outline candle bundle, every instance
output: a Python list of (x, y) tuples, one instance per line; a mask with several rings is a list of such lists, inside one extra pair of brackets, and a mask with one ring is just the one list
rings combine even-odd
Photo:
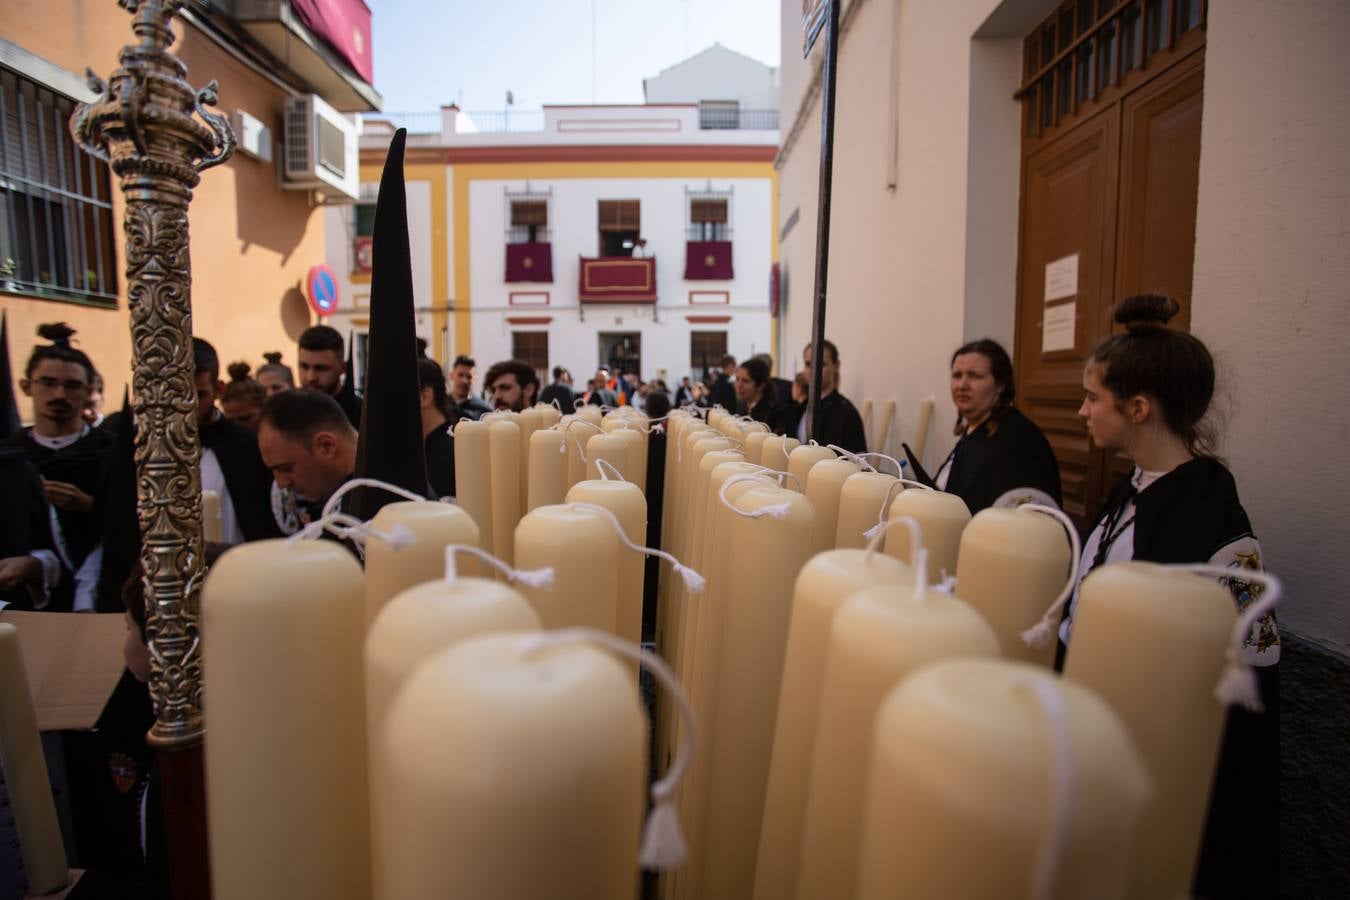
[[(590, 504), (606, 509), (615, 516), (629, 542), (640, 546), (645, 542), (647, 526), (647, 502), (641, 491), (635, 484), (621, 480), (600, 479), (580, 481), (567, 492), (566, 503)], [(633, 643), (640, 643), (643, 598), (644, 558), (640, 554), (629, 552), (622, 555), (619, 565), (616, 599), (616, 634)]]
[[(905, 516), (914, 519), (919, 527), (924, 548), (927, 552), (927, 581), (931, 584), (940, 582), (944, 577), (955, 575), (962, 533), (971, 520), (971, 515), (964, 501), (957, 495), (924, 488), (910, 481), (905, 487), (916, 486), (918, 489), (906, 489), (893, 499), (889, 509), (888, 518), (891, 522)], [(913, 542), (907, 529), (889, 531), (885, 543), (885, 553), (903, 561), (911, 561), (913, 553)]]
[(462, 508), (449, 504), (424, 501), (407, 501), (386, 504), (369, 524), (383, 533), (392, 533), (396, 527), (403, 529), (409, 539), (398, 546), (379, 540), (367, 542), (365, 556), (365, 602), (367, 622), (374, 621), (384, 604), (405, 589), (439, 578), (444, 569), (444, 548), (451, 544), (480, 545), (479, 531), (471, 516)]
[(865, 471), (852, 474), (844, 480), (839, 493), (837, 521), (834, 546), (840, 548), (863, 548), (867, 542), (867, 534), (885, 514), (891, 497), (891, 488), (898, 482), (894, 476), (874, 471)]
[(816, 514), (812, 546), (815, 553), (834, 548), (837, 533), (841, 493), (845, 480), (861, 471), (861, 467), (855, 462), (847, 458), (820, 460), (809, 468), (804, 491)]

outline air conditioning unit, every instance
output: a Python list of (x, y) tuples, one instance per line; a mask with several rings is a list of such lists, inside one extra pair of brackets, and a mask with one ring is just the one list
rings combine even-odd
[(332, 198), (357, 199), (359, 190), (358, 140), (357, 125), (315, 95), (288, 98), (285, 106), (283, 187), (287, 189), (316, 190)]

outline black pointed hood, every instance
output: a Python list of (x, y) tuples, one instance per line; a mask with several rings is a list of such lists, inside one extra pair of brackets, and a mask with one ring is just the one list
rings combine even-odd
[[(344, 411), (351, 410), (355, 411), (360, 409), (360, 401), (357, 395), (354, 373), (353, 358), (353, 346), (355, 342), (354, 334), (348, 332), (346, 344), (346, 357), (343, 384), (335, 398)], [(353, 425), (358, 428), (360, 424), (358, 419)], [(350, 417), (354, 413), (348, 413)]]
[[(380, 185), (374, 225), (367, 372), (355, 476), (383, 480), (426, 497), (428, 488), (419, 398), (415, 316), (403, 169), (406, 129), (398, 129), (390, 146)], [(348, 511), (362, 519), (369, 519), (384, 505), (399, 499), (384, 490), (356, 489)]]
[(22, 424), (18, 411), (14, 387), (13, 373), (10, 360), (7, 327), (7, 320), (3, 312), (0, 312), (0, 440), (6, 439), (21, 431)]
[(115, 440), (106, 457), (97, 500), (97, 512), (102, 533), (103, 554), (97, 589), (96, 609), (104, 613), (122, 610), (122, 588), (139, 558), (141, 549), (141, 539), (137, 508), (137, 475), (134, 455), (135, 437), (134, 418), (128, 392), (124, 389), (122, 409)]

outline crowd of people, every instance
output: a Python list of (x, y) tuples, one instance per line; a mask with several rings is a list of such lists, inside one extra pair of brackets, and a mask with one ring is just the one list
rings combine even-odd
[[(1086, 528), (1080, 580), (1105, 562), (1120, 560), (1214, 563), (1241, 571), (1261, 568), (1261, 553), (1232, 476), (1215, 453), (1215, 437), (1206, 424), (1215, 384), (1214, 362), (1201, 340), (1167, 326), (1178, 306), (1165, 296), (1143, 295), (1118, 304), (1114, 317), (1124, 330), (1102, 341), (1084, 367), (1081, 416), (1095, 446), (1126, 458), (1133, 466)], [(140, 597), (135, 521), (134, 423), (127, 408), (105, 415), (102, 378), (65, 325), (45, 325), (22, 371), (21, 388), (32, 400), (33, 425), (0, 437), (0, 606), (55, 611), (123, 611), (128, 597)], [(192, 340), (203, 488), (220, 496), (220, 522), (208, 559), (230, 544), (296, 533), (355, 472), (363, 407), (340, 332), (320, 324), (300, 335), (295, 370), (275, 351), (255, 370), (245, 361), (227, 365), (225, 382), (216, 350), (202, 338)], [(810, 345), (803, 350), (803, 372), (791, 381), (773, 377), (770, 358), (725, 356), (709, 384), (686, 376), (672, 390), (663, 379), (599, 368), (580, 391), (568, 370), (558, 366), (545, 386), (529, 364), (512, 358), (489, 365), (476, 392), (476, 361), (461, 354), (446, 371), (422, 349), (416, 366), (429, 498), (455, 495), (453, 425), (497, 409), (519, 411), (538, 403), (639, 407), (659, 426), (672, 406), (720, 406), (805, 442)], [(999, 343), (986, 339), (962, 345), (951, 357), (950, 378), (957, 442), (931, 477), (911, 454), (912, 476), (963, 498), (971, 512), (1012, 502), (1062, 502), (1059, 467), (1051, 444), (1035, 423), (1017, 408), (1012, 362)], [(1259, 720), (1236, 711), (1225, 740), (1211, 829), (1207, 834), (1202, 871), (1260, 835), (1250, 811), (1272, 815), (1273, 717)], [(840, 353), (825, 340), (816, 440), (851, 454), (868, 450), (861, 415), (839, 391)], [(1268, 707), (1274, 706), (1279, 642), (1273, 619), (1266, 618), (1247, 645)], [(81, 832), (135, 821), (134, 803), (104, 785)], [(68, 762), (99, 767), (107, 754), (140, 761), (110, 730), (101, 739), (68, 748)], [(84, 863), (116, 871), (118, 859), (99, 855), (112, 845), (102, 840), (80, 846)], [(149, 713), (148, 701), (133, 685), (124, 689), (142, 720)], [(1233, 580), (1238, 606), (1252, 601), (1252, 586)], [(1072, 603), (1059, 630), (1063, 646), (1072, 639)], [(129, 611), (144, 640), (144, 608)]]

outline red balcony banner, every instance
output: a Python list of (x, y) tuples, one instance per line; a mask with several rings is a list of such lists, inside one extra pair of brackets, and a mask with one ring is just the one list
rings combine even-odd
[(505, 282), (553, 282), (551, 244), (547, 242), (529, 243), (506, 244), (506, 253)]
[(369, 84), (373, 83), (371, 11), (362, 0), (290, 0), (291, 6), (302, 24), (322, 39), (345, 60), (360, 77)]
[(656, 290), (655, 258), (604, 257), (600, 258), (582, 258), (580, 260), (579, 298), (582, 302), (615, 303), (655, 303), (657, 299)]
[(688, 241), (687, 246), (685, 280), (729, 280), (733, 278), (732, 254), (732, 245), (730, 241)]

